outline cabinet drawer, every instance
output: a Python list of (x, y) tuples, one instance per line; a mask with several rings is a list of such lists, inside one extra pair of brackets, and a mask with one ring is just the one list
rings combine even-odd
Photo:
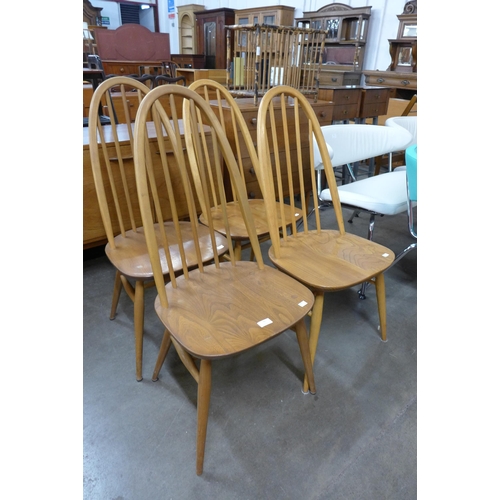
[(334, 106), (333, 113), (333, 120), (345, 120), (357, 118), (359, 114), (359, 103), (355, 103), (351, 104), (340, 105)]
[(360, 85), (361, 83), (361, 73), (345, 73), (344, 76), (343, 81), (343, 85)]
[(387, 114), (388, 106), (388, 101), (386, 102), (379, 103), (365, 104), (361, 109), (359, 115), (360, 118), (365, 118), (379, 116)]
[(390, 93), (390, 90), (386, 88), (378, 88), (376, 89), (364, 89), (363, 92), (362, 101), (364, 104), (381, 103), (388, 102), (389, 97)]
[(343, 85), (343, 72), (337, 72), (327, 71), (321, 70), (319, 76), (319, 85), (322, 86)]

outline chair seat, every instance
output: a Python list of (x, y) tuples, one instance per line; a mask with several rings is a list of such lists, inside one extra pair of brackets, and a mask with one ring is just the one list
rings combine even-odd
[[(114, 266), (124, 275), (130, 278), (144, 280), (151, 279), (153, 275), (143, 228), (141, 227), (136, 231), (130, 230), (126, 232), (126, 237), (119, 235), (114, 238), (115, 246), (114, 250), (108, 242), (105, 249), (106, 255)], [(164, 224), (168, 240), (173, 249), (172, 257), (174, 270), (181, 270), (182, 266), (178, 248), (174, 249), (178, 241), (173, 223), (168, 222)], [(202, 242), (203, 255), (202, 260), (206, 262), (213, 258), (213, 253), (210, 241), (210, 233), (206, 227), (199, 223), (198, 228), (199, 237)], [(188, 265), (194, 266), (198, 263), (195, 251), (195, 245), (185, 243), (184, 246), (187, 256)], [(228, 243), (225, 237), (221, 235), (216, 235), (217, 253), (220, 255), (228, 250)], [(181, 222), (180, 226), (185, 239), (193, 240), (191, 222)], [(161, 264), (165, 275), (168, 271), (168, 267), (164, 253), (162, 252)], [(155, 223), (155, 232), (159, 238), (160, 232), (159, 225)]]
[[(237, 203), (232, 202), (227, 204), (228, 219), (231, 227), (231, 238), (235, 240), (244, 240), (248, 239), (248, 233), (238, 205)], [(269, 230), (264, 200), (262, 199), (248, 199), (258, 237), (260, 237), (268, 234)], [(211, 212), (215, 228), (215, 230), (226, 236), (226, 229), (224, 226), (224, 221), (220, 207), (214, 207)], [(303, 217), (303, 211), (295, 206), (293, 216), (297, 221)], [(288, 210), (285, 215), (285, 225), (288, 226), (292, 224), (292, 216)], [(206, 217), (202, 215), (199, 220), (203, 224), (207, 224)], [(279, 222), (281, 228), (283, 225), (279, 216)], [(277, 202), (277, 210), (279, 215), (279, 205)]]
[[(337, 187), (341, 204), (348, 205), (362, 209), (375, 212), (379, 214), (392, 215), (407, 211), (406, 170), (400, 170), (370, 177), (343, 185)], [(326, 189), (321, 192), (321, 199), (325, 201), (332, 201), (330, 190)]]
[[(220, 263), (220, 271), (214, 265), (206, 266), (203, 273), (198, 269), (191, 271), (187, 280), (184, 276), (177, 278), (177, 288), (173, 288), (172, 283), (165, 285), (169, 304), (167, 308), (162, 307), (158, 298), (154, 301), (156, 311), (165, 326), (174, 338), (193, 356), (204, 359), (216, 359), (244, 351), (270, 339), (297, 323), (313, 307), (314, 297), (310, 290), (292, 278), (269, 266), (259, 269), (257, 263), (249, 261), (238, 261), (234, 267), (230, 262)], [(271, 319), (271, 323), (259, 327), (259, 322)]]
[(269, 251), (269, 256), (274, 265), (285, 273), (292, 275), (297, 279), (311, 288), (327, 291), (341, 290), (361, 283), (387, 269), (395, 258), (394, 252), (385, 247), (361, 237), (346, 233), (342, 235), (337, 230), (323, 230), (319, 233), (312, 229), (309, 233), (299, 233), (294, 236), (288, 236), (286, 241), (282, 240), (280, 259), (276, 258), (273, 246)]

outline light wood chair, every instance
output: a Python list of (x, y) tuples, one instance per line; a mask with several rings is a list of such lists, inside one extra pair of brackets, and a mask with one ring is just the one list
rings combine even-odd
[[(278, 86), (268, 91), (262, 99), (257, 120), (259, 165), (268, 215), (272, 245), (269, 251), (269, 257), (275, 266), (307, 286), (315, 293), (315, 303), (312, 310), (310, 332), (310, 347), (313, 363), (319, 337), (325, 293), (346, 289), (370, 280), (375, 282), (377, 296), (381, 339), (386, 341), (386, 313), (384, 273), (394, 259), (394, 254), (390, 249), (360, 237), (346, 233), (336, 183), (329, 153), (317, 118), (306, 97), (297, 90), (287, 86)], [(294, 192), (299, 192), (301, 207), (307, 207), (307, 194), (304, 189), (305, 182), (312, 185), (312, 201), (315, 217), (315, 227), (304, 217), (302, 225), (292, 224), (291, 233), (280, 235), (277, 219), (276, 201), (283, 202), (281, 173), (286, 170), (290, 172), (287, 178), (295, 180)], [(332, 196), (332, 203), (339, 230), (323, 229), (321, 225), (318, 194), (315, 179), (315, 148), (325, 166), (325, 173)], [(296, 154), (299, 172), (294, 178), (291, 174), (292, 154)], [(283, 143), (288, 154), (282, 159), (276, 152)], [(287, 113), (287, 104), (293, 104), (293, 112)], [(308, 387), (307, 377), (304, 381), (304, 392)]]
[[(116, 269), (116, 274), (110, 316), (110, 320), (115, 318), (122, 287), (134, 303), (134, 323), (136, 354), (136, 377), (138, 381), (142, 380), (143, 331), (144, 319), (144, 285), (148, 282), (152, 283), (153, 274), (145, 241), (136, 189), (132, 144), (134, 127), (127, 102), (127, 91), (135, 89), (139, 103), (149, 90), (143, 83), (127, 77), (115, 77), (104, 81), (94, 92), (89, 111), (89, 145), (92, 169), (99, 207), (108, 243), (105, 248), (106, 255)], [(98, 109), (102, 101), (109, 109), (113, 108), (110, 92), (111, 88), (118, 89), (121, 96), (125, 119), (125, 123), (116, 123), (114, 113), (110, 113), (110, 125), (103, 127), (98, 118)], [(171, 242), (176, 245), (176, 231), (179, 226), (165, 221), (164, 228), (171, 237)], [(189, 252), (186, 257), (188, 266), (197, 265), (199, 257)], [(227, 240), (221, 235), (218, 240), (221, 247), (220, 252), (227, 251)], [(204, 248), (202, 260), (209, 260), (213, 258), (212, 250)], [(191, 224), (182, 224), (182, 229), (192, 240)], [(202, 226), (197, 233), (197, 237), (204, 238), (208, 237), (208, 230)], [(181, 268), (177, 258), (173, 268), (175, 272)], [(163, 263), (163, 272), (167, 273), (171, 270)]]
[[(210, 79), (201, 79), (193, 82), (189, 88), (203, 96), (206, 101), (212, 104), (212, 108), (219, 120), (232, 148), (238, 164), (240, 174), (244, 179), (253, 172), (259, 172), (255, 167), (259, 161), (254, 141), (239, 107), (233, 96), (222, 84)], [(248, 233), (238, 203), (238, 196), (233, 186), (229, 185), (226, 191), (228, 215), (232, 221), (231, 228), (231, 234), (226, 234), (222, 218), (220, 216), (220, 200), (213, 191), (211, 198), (218, 201), (211, 207), (205, 207), (199, 221), (207, 225), (207, 209), (210, 208), (216, 229), (232, 240), (237, 260), (241, 259), (242, 251), (250, 246)], [(260, 243), (269, 240), (269, 233), (267, 217), (265, 211), (265, 204), (263, 199), (252, 198), (248, 200)], [(284, 213), (284, 219), (279, 218), (280, 230), (284, 228), (281, 220), (285, 221), (285, 227), (290, 227), (293, 220), (300, 220), (304, 213), (296, 207), (294, 211), (289, 207)]]
[[(252, 215), (236, 160), (223, 129), (209, 104), (197, 93), (185, 86), (165, 85), (152, 90), (143, 100), (137, 115), (134, 143), (137, 185), (146, 238), (158, 294), (155, 304), (156, 312), (166, 328), (153, 378), (157, 377), (171, 344), (173, 344), (181, 359), (198, 384), (196, 473), (201, 475), (203, 467), (211, 386), (212, 361), (239, 354), (265, 342), (288, 329), (295, 329), (307, 378), (311, 383), (311, 392), (315, 392), (307, 332), (304, 318), (313, 305), (313, 294), (297, 281), (264, 263)], [(163, 219), (163, 212), (156, 201), (151, 205), (150, 198), (157, 199), (160, 195), (160, 188), (187, 199), (194, 235), (198, 232), (196, 204), (209, 206), (213, 190), (220, 192), (224, 190), (224, 168), (238, 197), (238, 202), (255, 257), (255, 261), (237, 261), (234, 249), (229, 247), (230, 261), (223, 261), (215, 254), (214, 262), (206, 266), (200, 258), (197, 270), (189, 271), (182, 254), (183, 272), (178, 277), (171, 274), (171, 282), (165, 283), (161, 261), (165, 261), (171, 268), (174, 260), (168, 235), (155, 230), (154, 221)], [(151, 157), (146, 134), (147, 117), (152, 112), (156, 130), (165, 129), (169, 144), (160, 145), (160, 156), (164, 166), (162, 178), (151, 176)], [(177, 95), (184, 98), (182, 124), (167, 114), (159, 101), (166, 96), (173, 100)], [(170, 181), (171, 162), (166, 151), (171, 151), (182, 173), (182, 184), (174, 188)], [(217, 216), (222, 218), (227, 234), (231, 234), (232, 219), (224, 195), (219, 195), (222, 206)], [(216, 222), (208, 210), (206, 226), (212, 236), (214, 249), (217, 244)], [(185, 161), (183, 153), (184, 146), (188, 153), (190, 167)], [(179, 133), (183, 125), (185, 134), (185, 145)], [(174, 225), (181, 224), (174, 219)]]

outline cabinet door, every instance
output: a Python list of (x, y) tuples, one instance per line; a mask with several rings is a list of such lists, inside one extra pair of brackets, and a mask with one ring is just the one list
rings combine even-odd
[(325, 23), (324, 27), (328, 32), (326, 36), (329, 42), (330, 41), (338, 41), (340, 36), (340, 19), (338, 18), (327, 18), (329, 19), (325, 19)]

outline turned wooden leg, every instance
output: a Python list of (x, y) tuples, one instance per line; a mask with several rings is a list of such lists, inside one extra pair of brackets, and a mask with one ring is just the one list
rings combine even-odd
[(315, 394), (316, 390), (313, 372), (311, 356), (307, 332), (304, 318), (295, 325), (295, 330), (305, 370), (305, 375), (308, 381), (309, 385), (309, 390), (311, 394)]
[(135, 285), (134, 302), (134, 323), (135, 335), (136, 357), (136, 377), (137, 381), (142, 381), (142, 374), (143, 342), (144, 318), (144, 281), (137, 281)]
[(386, 321), (386, 303), (385, 280), (383, 272), (375, 278), (375, 282), (376, 292), (378, 307), (380, 326), (380, 333), (382, 341), (386, 341), (387, 326)]
[(153, 374), (152, 380), (157, 382), (159, 373), (168, 353), (170, 347), (172, 342), (170, 333), (166, 328), (165, 330), (157, 360)]
[(235, 244), (234, 250), (235, 256), (235, 260), (240, 261), (242, 257), (242, 246), (241, 241), (236, 241)]
[[(322, 319), (324, 300), (324, 292), (317, 292), (315, 295), (315, 302), (312, 311), (310, 327), (310, 332), (309, 347), (311, 358), (312, 365), (314, 365), (315, 356), (320, 330)], [(307, 375), (304, 377), (303, 392), (307, 393), (309, 389), (309, 385)]]
[(113, 293), (110, 317), (111, 320), (115, 319), (116, 315), (116, 311), (122, 288), (122, 282), (121, 280), (119, 271), (116, 271), (115, 278)]
[(203, 467), (207, 429), (211, 387), (211, 361), (202, 359), (200, 366), (198, 389), (197, 410), (197, 442), (196, 465), (196, 471), (197, 475), (201, 475), (203, 471)]

